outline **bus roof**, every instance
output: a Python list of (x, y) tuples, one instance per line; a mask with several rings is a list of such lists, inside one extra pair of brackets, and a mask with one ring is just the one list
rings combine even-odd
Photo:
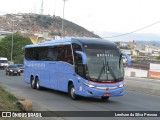
[(84, 38), (78, 37), (71, 37), (69, 38), (61, 39), (57, 40), (53, 40), (37, 44), (27, 45), (24, 47), (27, 48), (38, 47), (47, 46), (62, 45), (64, 45), (74, 43), (80, 43), (81, 45), (85, 45), (96, 46), (94, 45), (98, 46), (98, 44), (101, 48), (105, 47), (113, 49), (114, 47), (114, 49), (117, 48), (117, 45), (112, 42), (109, 41), (104, 39), (98, 38), (88, 38), (82, 37)]
[(66, 39), (53, 40), (49, 41), (48, 41), (36, 44), (28, 45), (25, 46), (25, 48), (39, 47), (46, 46), (50, 46), (64, 44), (64, 45), (67, 44), (71, 44), (71, 39), (69, 38)]

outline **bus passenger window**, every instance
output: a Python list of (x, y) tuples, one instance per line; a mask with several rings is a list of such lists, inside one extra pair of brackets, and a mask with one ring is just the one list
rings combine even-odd
[(56, 52), (58, 55), (57, 54), (57, 59), (55, 60), (60, 61), (64, 61), (64, 49), (60, 47), (58, 48), (57, 48)]
[(39, 60), (39, 54), (38, 51), (35, 55), (35, 60)]
[(69, 63), (72, 64), (73, 64), (73, 60), (71, 46), (70, 45), (66, 45), (65, 48), (65, 56), (64, 61)]

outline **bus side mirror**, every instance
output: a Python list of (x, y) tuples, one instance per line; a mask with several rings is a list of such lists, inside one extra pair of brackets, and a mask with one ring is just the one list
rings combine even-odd
[(124, 53), (122, 53), (122, 57), (123, 55), (127, 60), (127, 65), (130, 66), (131, 64), (131, 58), (128, 54)]
[(87, 58), (85, 53), (81, 51), (75, 51), (75, 53), (80, 55), (82, 58), (82, 64), (86, 64), (87, 62)]

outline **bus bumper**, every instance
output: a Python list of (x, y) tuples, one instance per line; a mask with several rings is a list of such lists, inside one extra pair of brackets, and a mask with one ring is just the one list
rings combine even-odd
[(88, 97), (108, 97), (119, 96), (123, 96), (124, 94), (124, 86), (123, 88), (119, 88), (115, 90), (106, 90), (108, 91), (101, 90), (97, 90), (93, 88), (87, 88), (85, 92), (85, 96)]
[(91, 86), (84, 85), (82, 89), (81, 87), (81, 93), (80, 91), (78, 92), (80, 96), (81, 95), (87, 97), (108, 97), (119, 96), (123, 96), (124, 94), (124, 82), (120, 82), (122, 83), (119, 83), (115, 85), (110, 85), (112, 86), (108, 85), (106, 87), (106, 85), (95, 87), (91, 85)]

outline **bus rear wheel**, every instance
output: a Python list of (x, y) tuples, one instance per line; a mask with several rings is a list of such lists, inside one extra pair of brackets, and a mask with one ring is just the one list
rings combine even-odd
[(35, 79), (32, 79), (31, 82), (31, 87), (34, 89), (36, 89), (36, 83)]
[(41, 88), (38, 77), (36, 80), (36, 89), (40, 90)]
[(78, 97), (75, 93), (75, 89), (73, 84), (72, 84), (70, 85), (69, 86), (69, 97), (70, 95), (71, 99), (76, 100), (78, 99)]

